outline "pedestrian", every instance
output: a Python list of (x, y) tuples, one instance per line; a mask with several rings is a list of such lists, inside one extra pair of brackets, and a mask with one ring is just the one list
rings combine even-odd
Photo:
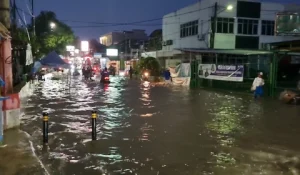
[(131, 79), (132, 79), (133, 71), (133, 69), (131, 65), (129, 70), (130, 78)]
[(164, 77), (167, 84), (170, 84), (171, 82), (171, 74), (169, 70), (170, 69), (166, 69), (164, 73)]
[(254, 80), (252, 85), (251, 90), (254, 91), (254, 97), (255, 99), (259, 97), (262, 97), (263, 95), (263, 87), (265, 83), (264, 84), (264, 79), (262, 78), (263, 74), (261, 71), (256, 78)]

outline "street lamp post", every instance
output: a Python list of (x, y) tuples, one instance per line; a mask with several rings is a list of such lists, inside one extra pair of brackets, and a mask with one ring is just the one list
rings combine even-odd
[(56, 28), (56, 24), (53, 22), (51, 22), (50, 25), (51, 30), (52, 30)]
[[(213, 18), (212, 31), (210, 39), (210, 48), (213, 49), (214, 49), (215, 36), (217, 23), (218, 8), (218, 4), (217, 1), (214, 5), (214, 14)], [(223, 10), (227, 10), (230, 11), (234, 8), (233, 7), (232, 5), (228, 5), (225, 7), (223, 7)]]

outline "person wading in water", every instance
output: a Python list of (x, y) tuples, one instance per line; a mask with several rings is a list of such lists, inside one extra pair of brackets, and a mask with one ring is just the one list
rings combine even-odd
[(256, 78), (254, 80), (252, 85), (251, 90), (254, 91), (254, 98), (257, 99), (258, 97), (262, 97), (263, 95), (263, 87), (265, 83), (264, 84), (264, 79), (262, 78), (263, 74), (261, 71)]

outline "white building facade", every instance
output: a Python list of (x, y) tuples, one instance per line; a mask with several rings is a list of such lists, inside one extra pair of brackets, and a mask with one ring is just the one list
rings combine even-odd
[[(208, 48), (215, 49), (251, 49), (255, 50), (260, 49), (264, 49), (264, 43), (268, 43), (299, 39), (300, 37), (288, 36), (275, 36), (274, 32), (275, 26), (276, 13), (291, 10), (283, 4), (277, 3), (230, 0), (201, 0), (201, 1), (172, 13), (168, 14), (163, 17), (163, 47), (161, 53), (171, 53), (167, 55), (172, 57), (178, 53), (178, 49), (191, 48), (199, 48), (204, 49)], [(213, 32), (212, 27), (216, 23), (215, 32)], [(212, 19), (216, 14), (216, 22)]]

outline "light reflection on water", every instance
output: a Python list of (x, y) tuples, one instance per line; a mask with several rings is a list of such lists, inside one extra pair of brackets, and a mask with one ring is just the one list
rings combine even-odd
[[(271, 100), (254, 101), (251, 97), (200, 90), (190, 90), (183, 87), (168, 87), (154, 85), (146, 82), (140, 84), (134, 80), (130, 81), (117, 77), (112, 77), (110, 85), (101, 85), (97, 82), (84, 82), (79, 79), (71, 81), (71, 88), (67, 88), (66, 82), (60, 81), (54, 81), (40, 82), (35, 94), (28, 102), (26, 113), (22, 121), (22, 129), (31, 134), (33, 140), (38, 151), (37, 153), (53, 174), (99, 174), (99, 172), (110, 174), (226, 174), (232, 175), (249, 174), (286, 174), (290, 171), (297, 171), (296, 166), (299, 155), (300, 142), (295, 140), (300, 132), (298, 125), (300, 121), (298, 107), (284, 106)], [(49, 146), (48, 151), (43, 151), (41, 144), (41, 111), (49, 111), (50, 123)], [(91, 110), (98, 110), (97, 129), (97, 141), (91, 142)], [(287, 165), (283, 162), (292, 162)]]

